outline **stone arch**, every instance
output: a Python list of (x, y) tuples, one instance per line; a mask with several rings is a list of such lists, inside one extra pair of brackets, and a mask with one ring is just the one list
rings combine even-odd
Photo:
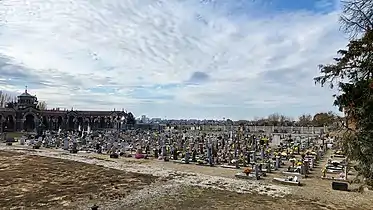
[(84, 118), (80, 116), (76, 118), (78, 119), (77, 120), (78, 124), (82, 125), (84, 121), (83, 119)]
[(83, 130), (84, 130), (84, 120), (82, 116), (80, 116), (76, 118), (77, 124), (79, 128), (80, 125), (80, 129)]
[(77, 117), (78, 114), (76, 112), (72, 111), (71, 111), (67, 113), (67, 117), (68, 117), (72, 116)]
[(15, 127), (15, 116), (11, 114), (7, 115), (6, 114), (5, 120), (6, 124), (5, 122), (4, 130), (10, 131), (14, 131)]
[(86, 131), (87, 130), (89, 125), (90, 125), (90, 118), (88, 117), (84, 117), (83, 119), (82, 128)]
[(111, 116), (105, 116), (105, 128), (111, 128), (111, 120), (112, 120)]
[(36, 114), (36, 113), (30, 111), (23, 114), (23, 120), (26, 120), (26, 116), (29, 115), (33, 115), (33, 116), (36, 120), (38, 117)]
[(57, 119), (57, 129), (61, 128), (61, 127), (63, 124), (63, 117), (62, 116), (58, 116)]
[(96, 129), (98, 126), (99, 122), (99, 118), (96, 116), (91, 116), (90, 124), (91, 128), (92, 129)]
[(101, 128), (105, 128), (105, 117), (100, 117), (99, 120), (99, 127)]
[(33, 113), (31, 112), (26, 113), (23, 117), (24, 121), (24, 123), (23, 127), (26, 132), (30, 132), (35, 130), (36, 126), (36, 125), (35, 121), (37, 116)]
[(74, 130), (76, 119), (74, 115), (72, 113), (71, 115), (67, 115), (68, 129), (70, 130)]
[(56, 130), (57, 128), (57, 118), (54, 116), (51, 116), (49, 117), (50, 127), (51, 130)]
[(50, 116), (42, 116), (42, 123), (45, 127), (46, 130), (49, 130), (50, 129), (49, 124), (50, 126), (49, 117)]

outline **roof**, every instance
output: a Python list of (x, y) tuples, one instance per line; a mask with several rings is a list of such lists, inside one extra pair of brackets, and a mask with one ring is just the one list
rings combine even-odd
[(23, 93), (17, 97), (36, 97), (34, 96), (33, 96), (26, 92)]
[(0, 106), (0, 114), (1, 116), (1, 112), (15, 112), (16, 110), (12, 108), (1, 108)]

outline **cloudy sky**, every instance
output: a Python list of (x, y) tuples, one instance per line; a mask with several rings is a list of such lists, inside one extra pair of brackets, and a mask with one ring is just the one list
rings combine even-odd
[(275, 112), (295, 117), (307, 113), (334, 110), (332, 92), (314, 84), (313, 79), (319, 72), (317, 65), (330, 62), (338, 49), (345, 47), (347, 40), (345, 35), (340, 32), (338, 23), (339, 7), (335, 0), (165, 0), (1, 0), (0, 5), (0, 89), (13, 93), (22, 93), (27, 84), (30, 93), (47, 102), (49, 108), (57, 107), (82, 110), (102, 110), (125, 109), (132, 112), (137, 116), (144, 114), (150, 117), (184, 118), (243, 119), (265, 116)]

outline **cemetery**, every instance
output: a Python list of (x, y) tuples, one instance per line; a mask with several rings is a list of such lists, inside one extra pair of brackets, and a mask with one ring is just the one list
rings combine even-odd
[[(199, 1), (94, 1), (76, 2), (48, 1), (2, 1), (0, 60), (0, 209), (75, 209), (107, 210), (150, 209), (308, 209), (373, 209), (373, 113), (373, 0), (359, 0), (299, 2), (231, 1)], [(51, 96), (54, 106), (71, 103), (79, 107), (90, 108), (127, 105), (137, 111), (157, 116), (222, 118), (224, 120), (173, 120), (161, 119), (150, 122), (146, 115), (138, 124), (132, 113), (121, 109), (95, 111), (55, 108), (50, 110), (26, 90), (20, 96), (12, 97), (24, 81), (34, 85), (36, 93)], [(225, 115), (234, 118), (251, 118), (274, 111), (295, 115), (301, 112), (317, 112), (330, 102), (328, 95), (332, 95), (334, 105), (343, 116), (320, 112), (313, 115), (305, 115), (297, 121), (283, 115), (274, 116), (253, 121), (225, 119)], [(312, 83), (331, 89), (325, 94), (312, 90), (307, 77), (314, 77)], [(320, 72), (317, 76), (311, 69), (317, 66)]]
[[(220, 132), (202, 130), (198, 127), (180, 130), (170, 126), (160, 130), (131, 129), (123, 130), (114, 129), (98, 130), (78, 125), (76, 130), (48, 130), (43, 127), (36, 129), (34, 133), (27, 133), (20, 137), (7, 137), (5, 132), (0, 148), (1, 170), (6, 174), (0, 186), (9, 190), (16, 186), (25, 186), (19, 191), (2, 191), (2, 196), (9, 208), (26, 207), (31, 205), (50, 206), (47, 208), (78, 208), (86, 209), (94, 206), (99, 209), (127, 209), (135, 203), (145, 205), (160, 205), (156, 200), (169, 199), (173, 196), (180, 196), (185, 193), (185, 202), (194, 194), (189, 191), (198, 191), (207, 196), (211, 196), (222, 191), (229, 193), (234, 197), (251, 196), (265, 196), (259, 199), (269, 199), (272, 206), (276, 206), (276, 199), (283, 199), (283, 205), (293, 207), (305, 205), (312, 208), (321, 204), (311, 203), (312, 199), (320, 200), (341, 209), (357, 205), (351, 198), (360, 200), (360, 206), (373, 197), (369, 190), (363, 194), (356, 192), (359, 186), (353, 183), (356, 172), (339, 147), (338, 138), (325, 133), (298, 134), (261, 132), (250, 131), (244, 125), (237, 128), (232, 127)], [(299, 199), (305, 199), (304, 203), (298, 204), (288, 200), (289, 196)], [(339, 196), (347, 197), (339, 206), (333, 201)], [(47, 201), (45, 195), (37, 193), (47, 193), (53, 202)], [(79, 191), (79, 196), (74, 198), (71, 191)], [(242, 205), (249, 205), (247, 199), (243, 199)], [(52, 183), (40, 190), (44, 183)]]

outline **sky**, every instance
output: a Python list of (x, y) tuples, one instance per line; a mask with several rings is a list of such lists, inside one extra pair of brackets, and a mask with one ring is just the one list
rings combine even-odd
[(28, 86), (28, 92), (38, 97), (39, 101), (46, 101), (49, 108), (57, 107), (78, 110), (129, 110), (136, 116), (146, 115), (150, 117), (208, 119), (252, 119), (278, 113), (295, 118), (303, 114), (314, 114), (318, 112), (334, 111), (332, 91), (314, 84), (313, 78), (319, 74), (318, 65), (331, 63), (338, 50), (346, 46), (348, 39), (339, 29), (340, 8), (337, 0), (164, 0), (2, 0), (0, 4), (0, 89), (18, 95)]

